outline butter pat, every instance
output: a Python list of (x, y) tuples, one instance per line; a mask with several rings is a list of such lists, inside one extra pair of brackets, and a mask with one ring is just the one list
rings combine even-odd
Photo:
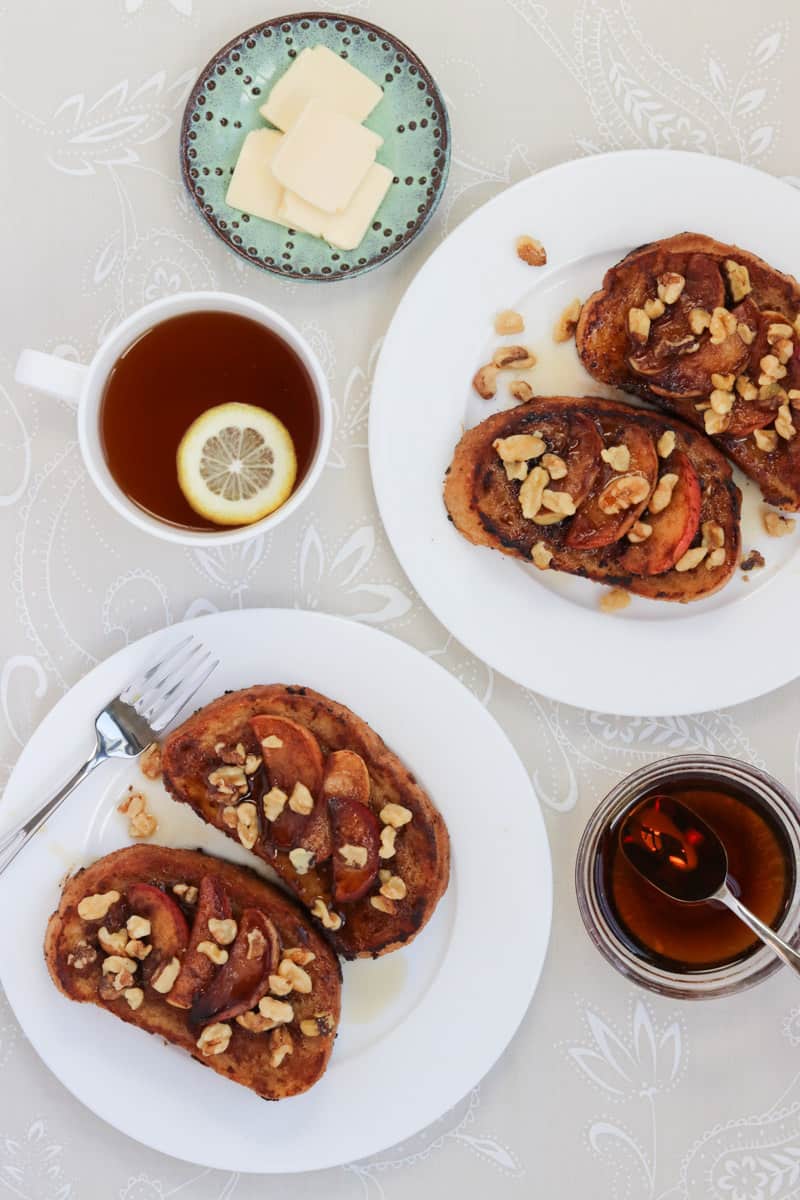
[(323, 237), (334, 247), (345, 250), (352, 250), (358, 247), (363, 239), (371, 223), (393, 180), (393, 172), (380, 163), (373, 163), (348, 206), (343, 212), (329, 216), (322, 233)]
[(269, 121), (283, 131), (291, 129), (310, 100), (316, 99), (326, 107), (359, 122), (366, 118), (383, 96), (383, 89), (362, 73), (323, 45), (303, 50), (280, 80), (273, 87), (268, 98), (259, 111)]
[(323, 237), (325, 224), (329, 220), (335, 219), (337, 214), (327, 213), (306, 201), (294, 192), (285, 189), (279, 213), (281, 221), (291, 228), (318, 237)]
[(373, 163), (380, 139), (351, 118), (327, 109), (317, 101), (311, 100), (278, 146), (271, 163), (273, 174), (278, 183), (325, 212), (332, 213), (345, 209)]
[(283, 188), (273, 175), (272, 164), (284, 135), (275, 130), (259, 129), (248, 133), (241, 149), (226, 195), (226, 203), (231, 207), (258, 217), (283, 224), (278, 214), (283, 197)]

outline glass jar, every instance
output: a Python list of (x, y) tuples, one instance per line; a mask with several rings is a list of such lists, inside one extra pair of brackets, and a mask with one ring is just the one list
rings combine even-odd
[(589, 936), (606, 959), (627, 978), (661, 995), (687, 999), (702, 999), (733, 994), (759, 982), (771, 975), (781, 964), (773, 952), (763, 945), (724, 965), (684, 972), (669, 970), (650, 962), (622, 940), (610, 919), (601, 894), (598, 857), (604, 834), (637, 802), (658, 789), (672, 791), (679, 787), (705, 787), (742, 794), (756, 811), (761, 811), (782, 833), (789, 851), (787, 899), (776, 930), (787, 942), (793, 940), (800, 926), (800, 888), (797, 883), (800, 860), (800, 806), (779, 782), (758, 768), (734, 759), (708, 755), (689, 755), (666, 758), (643, 767), (622, 780), (596, 808), (585, 830), (578, 849), (575, 876), (578, 905)]

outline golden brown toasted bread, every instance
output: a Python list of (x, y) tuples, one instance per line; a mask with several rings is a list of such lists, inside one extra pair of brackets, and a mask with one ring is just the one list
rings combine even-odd
[[(454, 525), (468, 540), (553, 569), (622, 587), (645, 597), (686, 602), (708, 596), (723, 586), (738, 565), (740, 493), (732, 481), (730, 465), (708, 440), (682, 422), (619, 402), (596, 398), (538, 397), (511, 410), (492, 415), (462, 435), (444, 484), (445, 503)], [(559, 518), (543, 505), (527, 517), (522, 506), (538, 463), (549, 475), (546, 486), (577, 499), (575, 514)], [(537, 452), (517, 473), (517, 463), (499, 456), (518, 447)], [(707, 550), (694, 568), (677, 570), (690, 548)], [(538, 438), (537, 444), (503, 441), (522, 436)], [(632, 480), (634, 488), (616, 504), (614, 498)], [(653, 491), (656, 487), (670, 500), (663, 507)]]
[[(331, 1053), (340, 1017), (341, 975), (338, 959), (294, 900), (250, 871), (197, 852), (140, 844), (108, 855), (66, 881), (58, 909), (49, 920), (45, 942), (45, 959), (55, 985), (71, 1000), (96, 1004), (123, 1020), (186, 1050), (198, 1061), (267, 1099), (280, 1099), (306, 1091), (324, 1074)], [(221, 904), (223, 916), (213, 917), (213, 904)]]
[(712, 436), (716, 444), (760, 487), (766, 501), (790, 510), (800, 509), (800, 448), (795, 430), (795, 404), (800, 398), (800, 287), (794, 278), (778, 271), (752, 253), (699, 234), (685, 233), (637, 248), (606, 273), (602, 287), (585, 302), (576, 333), (576, 348), (586, 368), (595, 378), (633, 392), (675, 413)]
[(226, 694), (200, 710), (169, 735), (161, 751), (165, 786), (174, 798), (189, 805), (206, 821), (235, 839), (272, 866), (325, 930), (336, 950), (346, 958), (377, 956), (407, 945), (428, 921), (447, 886), (449, 875), (449, 840), (443, 818), (408, 769), (365, 722), (346, 707), (304, 686), (261, 685)]

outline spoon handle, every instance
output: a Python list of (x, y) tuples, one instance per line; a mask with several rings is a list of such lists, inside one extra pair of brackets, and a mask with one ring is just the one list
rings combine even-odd
[(777, 935), (773, 929), (762, 921), (744, 905), (738, 899), (726, 886), (718, 894), (717, 898), (722, 902), (766, 944), (767, 944), (784, 963), (800, 974), (800, 954)]

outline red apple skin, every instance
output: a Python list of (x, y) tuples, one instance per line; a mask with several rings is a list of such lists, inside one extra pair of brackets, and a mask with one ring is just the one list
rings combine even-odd
[(619, 565), (625, 574), (644, 575), (658, 575), (672, 569), (692, 543), (698, 530), (701, 507), (701, 486), (696, 470), (683, 451), (675, 450), (666, 462), (665, 473), (676, 473), (678, 477), (669, 505), (658, 514), (645, 514), (644, 520), (652, 527), (652, 533), (644, 542), (628, 545), (620, 556)]
[[(317, 803), (320, 796), (324, 771), (324, 760), (318, 741), (311, 731), (304, 726), (287, 718), (269, 715), (260, 715), (252, 718), (250, 724), (260, 743), (269, 787), (277, 787), (290, 796), (296, 783), (304, 783)], [(278, 818), (272, 822), (265, 823), (260, 805), (259, 818), (262, 822), (263, 840), (275, 851), (286, 851), (298, 848), (306, 849), (313, 853), (315, 862), (320, 863), (330, 857), (332, 848), (328, 816), (324, 805), (316, 803), (313, 811), (305, 816), (291, 810), (287, 804)], [(271, 736), (276, 737), (283, 743), (280, 747), (263, 746), (263, 741)]]
[(142, 882), (135, 882), (127, 888), (126, 897), (131, 913), (147, 918), (151, 923), (150, 943), (153, 948), (143, 964), (143, 977), (148, 980), (167, 962), (176, 956), (182, 958), (189, 942), (190, 933), (188, 924), (180, 907), (169, 895), (158, 886)]
[[(212, 1021), (228, 1021), (254, 1008), (269, 989), (269, 975), (277, 971), (280, 960), (281, 950), (280, 939), (276, 928), (266, 915), (257, 909), (244, 909), (240, 919), (236, 938), (228, 950), (228, 961), (220, 967), (208, 986), (193, 1002), (191, 1015), (192, 1021), (202, 1024)], [(248, 933), (259, 931), (264, 938), (264, 953), (254, 958), (248, 958), (249, 944)]]
[[(354, 751), (335, 751), (328, 757), (323, 785), (323, 796), (326, 800), (331, 822), (333, 841), (333, 900), (339, 904), (352, 903), (362, 898), (374, 884), (379, 871), (380, 823), (369, 805), (370, 789), (369, 775), (363, 759)], [(348, 866), (339, 851), (346, 844), (362, 847), (368, 852), (364, 867)]]
[(167, 997), (167, 1002), (174, 1007), (190, 1009), (196, 998), (209, 984), (218, 968), (203, 954), (196, 949), (200, 942), (212, 940), (208, 925), (209, 919), (228, 919), (231, 915), (231, 905), (226, 889), (216, 877), (208, 875), (201, 880), (195, 914), (188, 945), (180, 973)]
[(658, 458), (652, 436), (638, 425), (631, 425), (620, 434), (618, 444), (626, 445), (630, 453), (630, 465), (626, 472), (615, 472), (605, 463), (592, 490), (570, 522), (565, 541), (568, 548), (578, 550), (603, 548), (621, 539), (627, 533), (646, 507), (650, 492), (642, 502), (618, 513), (608, 514), (600, 508), (599, 497), (604, 488), (616, 477), (628, 474), (642, 475), (648, 483), (651, 493), (655, 484), (658, 472)]

